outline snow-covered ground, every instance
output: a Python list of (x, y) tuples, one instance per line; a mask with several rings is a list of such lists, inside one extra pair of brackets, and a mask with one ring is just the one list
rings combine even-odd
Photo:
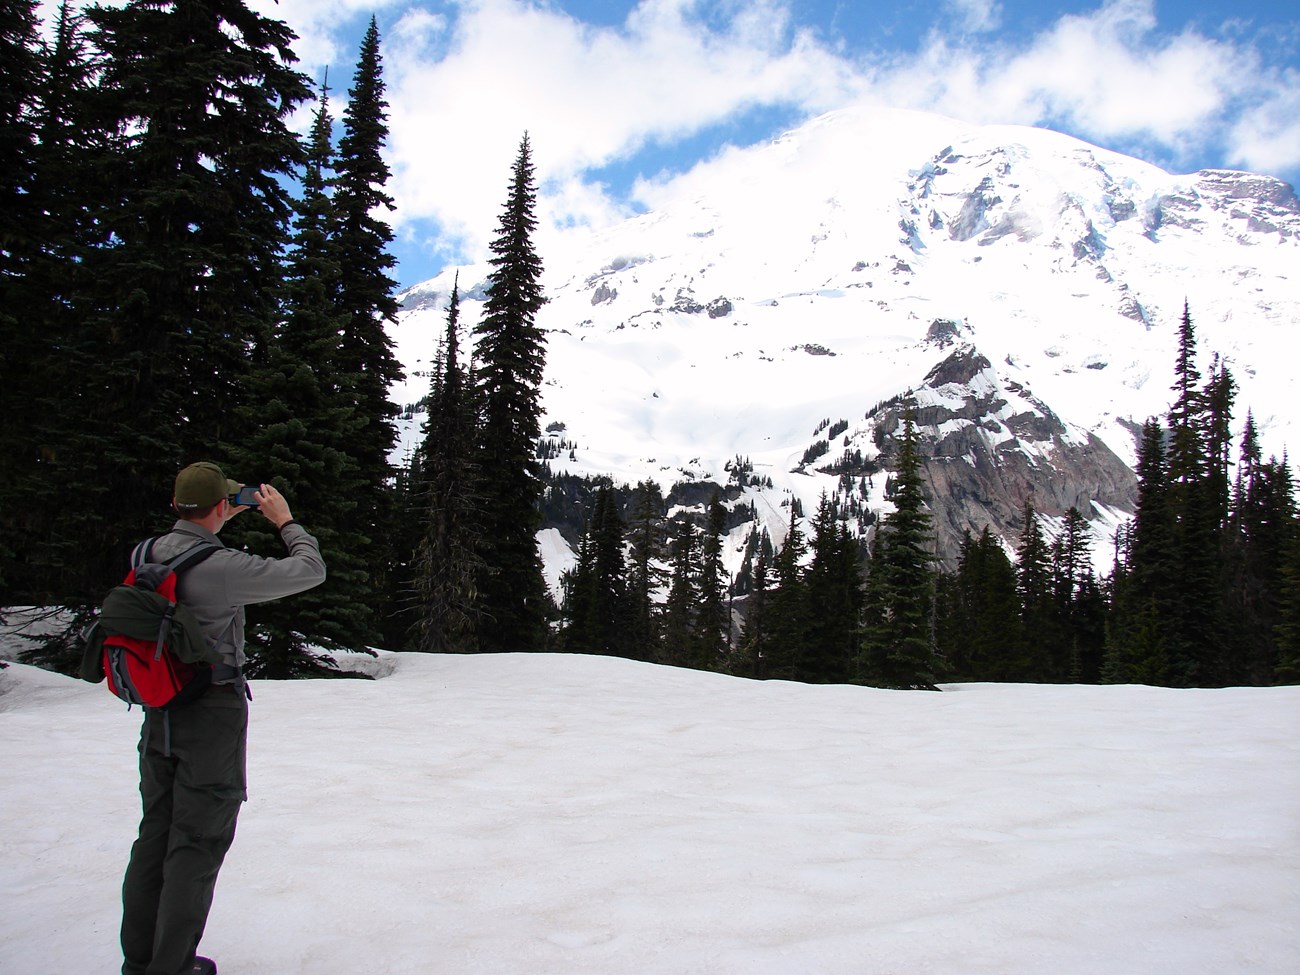
[[(250, 748), (250, 793), (202, 946), (227, 975), (804, 975), (1017, 975), (1295, 975), (1300, 966), (1300, 687), (1181, 691), (1140, 687), (957, 685), (940, 694), (755, 682), (606, 658), (550, 655), (440, 656), (384, 654), (370, 665), (381, 680), (255, 683)], [(0, 811), (0, 971), (8, 975), (75, 975), (116, 970), (119, 879), (138, 819), (134, 746), (139, 721), (103, 689), (17, 664), (0, 673)]]

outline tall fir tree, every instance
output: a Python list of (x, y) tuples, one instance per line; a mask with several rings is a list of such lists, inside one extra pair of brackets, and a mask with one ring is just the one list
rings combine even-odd
[(397, 320), (396, 281), (388, 274), (397, 262), (388, 249), (394, 234), (381, 213), (395, 208), (385, 186), (391, 174), (382, 156), (388, 127), (379, 32), (373, 16), (362, 42), (343, 120), (333, 180), (334, 233), (331, 241), (340, 274), (337, 302), (344, 323), (336, 355), (338, 382), (353, 400), (354, 409), (365, 421), (348, 450), (364, 482), (354, 501), (349, 531), (359, 540), (358, 563), (368, 567), (371, 597), (385, 641), (395, 645), (404, 636), (397, 615), (399, 579), (394, 571), (398, 553), (395, 469), (389, 458), (397, 442), (396, 419), (400, 411), (390, 398), (390, 387), (405, 377), (386, 327)]
[(1112, 580), (1111, 607), (1107, 629), (1103, 679), (1112, 683), (1162, 684), (1167, 681), (1169, 653), (1168, 622), (1175, 610), (1174, 592), (1177, 582), (1174, 514), (1172, 509), (1164, 433), (1158, 421), (1153, 418), (1145, 422), (1137, 456), (1138, 498), (1136, 513), (1118, 554)]
[(931, 614), (934, 594), (931, 518), (926, 508), (914, 422), (910, 408), (905, 414), (892, 497), (895, 508), (883, 521), (870, 569), (863, 649), (869, 683), (903, 689), (935, 689), (937, 667)]
[(670, 531), (669, 557), (671, 564), (671, 577), (662, 615), (662, 641), (657, 661), (676, 666), (690, 666), (694, 663), (692, 651), (698, 602), (697, 543), (695, 528), (688, 519), (682, 518), (673, 522)]
[(1050, 656), (1052, 668), (1047, 680), (1098, 683), (1101, 674), (1104, 638), (1104, 605), (1092, 565), (1091, 536), (1087, 521), (1077, 508), (1071, 507), (1066, 513), (1061, 532), (1053, 546), (1052, 563), (1052, 584), (1058, 647)]
[[(1300, 509), (1300, 505), (1292, 504), (1292, 517), (1282, 525), (1282, 558), (1279, 573), (1282, 583), (1274, 634), (1277, 656), (1272, 682), (1280, 684), (1300, 684)], [(1289, 470), (1285, 456), (1282, 463)]]
[(59, 330), (66, 326), (57, 283), (73, 269), (48, 259), (51, 251), (62, 247), (63, 231), (45, 207), (45, 193), (71, 175), (42, 164), (53, 156), (45, 148), (44, 120), (55, 111), (54, 53), (48, 50), (42, 59), (34, 0), (20, 0), (0, 8), (0, 350), (0, 482), (0, 606), (50, 602), (57, 587), (53, 559), (44, 543), (62, 498), (46, 489), (44, 469), (59, 447), (68, 414), (51, 401), (51, 394), (62, 389), (59, 374)]
[(799, 508), (792, 498), (790, 517), (784, 542), (774, 558), (763, 618), (766, 651), (759, 663), (759, 676), (765, 679), (799, 680), (804, 672), (804, 658), (809, 621), (807, 591), (804, 581), (804, 561), (807, 551), (806, 537), (800, 526)]
[(824, 492), (813, 520), (811, 542), (812, 558), (804, 577), (804, 583), (808, 624), (800, 680), (822, 683), (842, 683), (850, 679), (860, 639), (860, 618), (862, 607), (858, 545), (838, 516), (830, 499)]
[(1018, 680), (1050, 680), (1060, 664), (1060, 646), (1062, 637), (1053, 592), (1051, 547), (1048, 543), (1032, 498), (1027, 496), (1022, 514), (1023, 526), (1016, 562), (1021, 622), (1019, 629), (1021, 641), (1015, 660), (1008, 661), (1010, 673)]
[(1230, 423), (1231, 384), (1213, 375), (1207, 387), (1200, 387), (1200, 373), (1195, 364), (1195, 335), (1189, 308), (1186, 304), (1180, 325), (1178, 353), (1175, 364), (1174, 401), (1169, 412), (1168, 472), (1171, 510), (1174, 516), (1174, 560), (1178, 567), (1178, 581), (1169, 594), (1173, 607), (1168, 619), (1168, 681), (1176, 686), (1210, 686), (1224, 683), (1227, 679), (1221, 574), (1228, 480), (1226, 471), (1220, 471), (1220, 456), (1227, 451), (1227, 443), (1217, 446), (1217, 439)]
[(941, 578), (940, 592), (942, 597), (940, 647), (943, 653), (945, 673), (957, 681), (994, 681), (1015, 679), (1019, 672), (1021, 637), (1020, 601), (1015, 567), (988, 525), (976, 540), (967, 532), (964, 538), (956, 572)]
[(666, 544), (665, 502), (660, 486), (651, 480), (638, 483), (634, 493), (631, 521), (628, 532), (629, 552), (629, 597), (631, 604), (631, 642), (637, 659), (654, 660), (658, 653), (660, 624), (656, 598), (667, 582), (668, 575), (663, 566)]
[(618, 509), (617, 495), (611, 485), (603, 482), (597, 492), (592, 512), (580, 546), (578, 564), (569, 575), (564, 608), (565, 623), (560, 636), (560, 647), (566, 651), (619, 656), (633, 656), (630, 625), (633, 613), (628, 593), (627, 565), (624, 550), (625, 525)]
[(67, 349), (68, 400), (76, 411), (78, 427), (50, 466), (51, 477), (66, 486), (61, 501), (70, 516), (59, 521), (52, 544), (79, 547), (76, 575), (67, 580), (70, 598), (93, 599), (121, 576), (131, 543), (157, 529), (180, 465), (201, 458), (225, 459), (225, 445), (245, 440), (251, 429), (239, 406), (247, 401), (248, 349), (266, 338), (277, 317), (277, 288), (292, 202), (286, 185), (302, 155), (286, 119), (309, 94), (305, 80), (293, 67), (292, 33), (283, 23), (260, 16), (237, 0), (132, 1), (121, 7), (90, 7), (90, 42), (104, 55), (97, 86), (88, 102), (89, 124), (112, 139), (94, 166), (102, 195), (89, 217), (106, 243), (87, 251), (78, 269), (78, 292), (68, 298), (80, 328)]
[(416, 516), (418, 544), (413, 562), (414, 649), (430, 652), (468, 652), (476, 649), (479, 613), (475, 579), (479, 570), (477, 506), (478, 472), (474, 457), (475, 406), (467, 369), (461, 364), (459, 338), (459, 290), (457, 277), (449, 303), (440, 367), (434, 371), (422, 441), (413, 460), (410, 476), (411, 497)]
[[(282, 287), (283, 317), (267, 339), (251, 350), (253, 366), (247, 384), (249, 404), (245, 408), (252, 435), (231, 447), (232, 471), (252, 482), (268, 480), (285, 493), (296, 516), (317, 536), (329, 573), (326, 582), (289, 604), (277, 601), (249, 608), (247, 632), (250, 674), (279, 678), (339, 673), (332, 657), (319, 653), (314, 646), (363, 652), (374, 640), (373, 600), (353, 514), (365, 484), (349, 451), (367, 422), (341, 386), (334, 357), (343, 320), (339, 310), (340, 268), (330, 242), (334, 227), (327, 183), (333, 159), (328, 91), (322, 91), (310, 133), (295, 224)], [(234, 540), (267, 555), (278, 555), (283, 546), (263, 519), (244, 516), (229, 529)]]
[(545, 364), (545, 337), (535, 318), (545, 302), (540, 282), (543, 264), (534, 247), (536, 191), (530, 141), (525, 133), (513, 167), (511, 183), (496, 237), (491, 244), (491, 269), (482, 318), (476, 328), (475, 381), (482, 410), (478, 462), (482, 471), (480, 555), (484, 564), (477, 583), (481, 609), (480, 649), (486, 651), (538, 650), (544, 646), (549, 613), (547, 592), (535, 535), (541, 524), (539, 506), (543, 485), (534, 452), (539, 433), (540, 390)]
[(746, 611), (736, 652), (733, 656), (729, 672), (736, 676), (762, 679), (765, 675), (767, 640), (767, 611), (769, 564), (770, 554), (760, 547), (753, 562), (750, 591), (747, 595)]
[[(13, 0), (0, 7), (0, 118), (0, 285), (7, 290), (23, 271), (22, 256), (35, 247), (36, 218), (28, 209), (35, 183), (39, 94), (44, 85), (44, 72), (40, 60), (35, 0)], [(6, 304), (0, 314), (11, 315), (13, 309)]]
[(721, 501), (719, 493), (715, 491), (708, 505), (706, 524), (700, 540), (700, 558), (698, 570), (698, 610), (695, 623), (694, 644), (694, 667), (705, 670), (724, 670), (730, 652), (731, 640), (731, 623), (728, 593), (728, 581), (722, 557), (725, 529), (726, 510)]
[(1267, 684), (1273, 681), (1280, 655), (1278, 632), (1286, 600), (1288, 545), (1295, 514), (1294, 488), (1289, 465), (1274, 458), (1263, 462), (1253, 416), (1247, 414), (1237, 478), (1232, 495), (1225, 569), (1225, 591), (1230, 633), (1229, 681), (1234, 684)]

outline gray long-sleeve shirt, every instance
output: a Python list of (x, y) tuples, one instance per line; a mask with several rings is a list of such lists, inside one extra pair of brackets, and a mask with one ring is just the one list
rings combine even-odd
[(240, 668), (245, 662), (245, 606), (299, 593), (318, 585), (325, 579), (326, 571), (317, 540), (295, 521), (282, 529), (281, 536), (289, 551), (284, 558), (270, 559), (225, 547), (217, 536), (196, 524), (180, 518), (168, 534), (159, 537), (152, 552), (155, 562), (171, 559), (203, 541), (223, 548), (181, 575), (177, 594), (196, 617), (211, 645), (220, 652), (225, 663)]

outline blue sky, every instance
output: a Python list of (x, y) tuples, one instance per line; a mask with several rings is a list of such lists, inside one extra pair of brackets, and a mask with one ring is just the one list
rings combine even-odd
[(354, 71), (361, 34), (373, 13), (380, 27), (390, 112), (394, 245), (402, 285), (418, 283), (448, 264), (480, 259), (493, 232), (521, 135), (529, 130), (541, 186), (539, 210), (547, 227), (602, 226), (667, 200), (675, 178), (725, 147), (758, 144), (812, 116), (858, 101), (931, 111), (974, 123), (1043, 125), (1182, 173), (1206, 167), (1250, 169), (1300, 184), (1300, 1), (1284, 0), (791, 0), (247, 0), (250, 6), (287, 22), (299, 35), (300, 68), (317, 79), (328, 65), (336, 115)]

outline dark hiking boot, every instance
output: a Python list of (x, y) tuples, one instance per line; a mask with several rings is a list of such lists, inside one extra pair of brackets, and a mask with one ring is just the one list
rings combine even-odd
[(211, 959), (200, 956), (196, 956), (192, 966), (185, 975), (217, 975), (217, 967), (215, 962)]

